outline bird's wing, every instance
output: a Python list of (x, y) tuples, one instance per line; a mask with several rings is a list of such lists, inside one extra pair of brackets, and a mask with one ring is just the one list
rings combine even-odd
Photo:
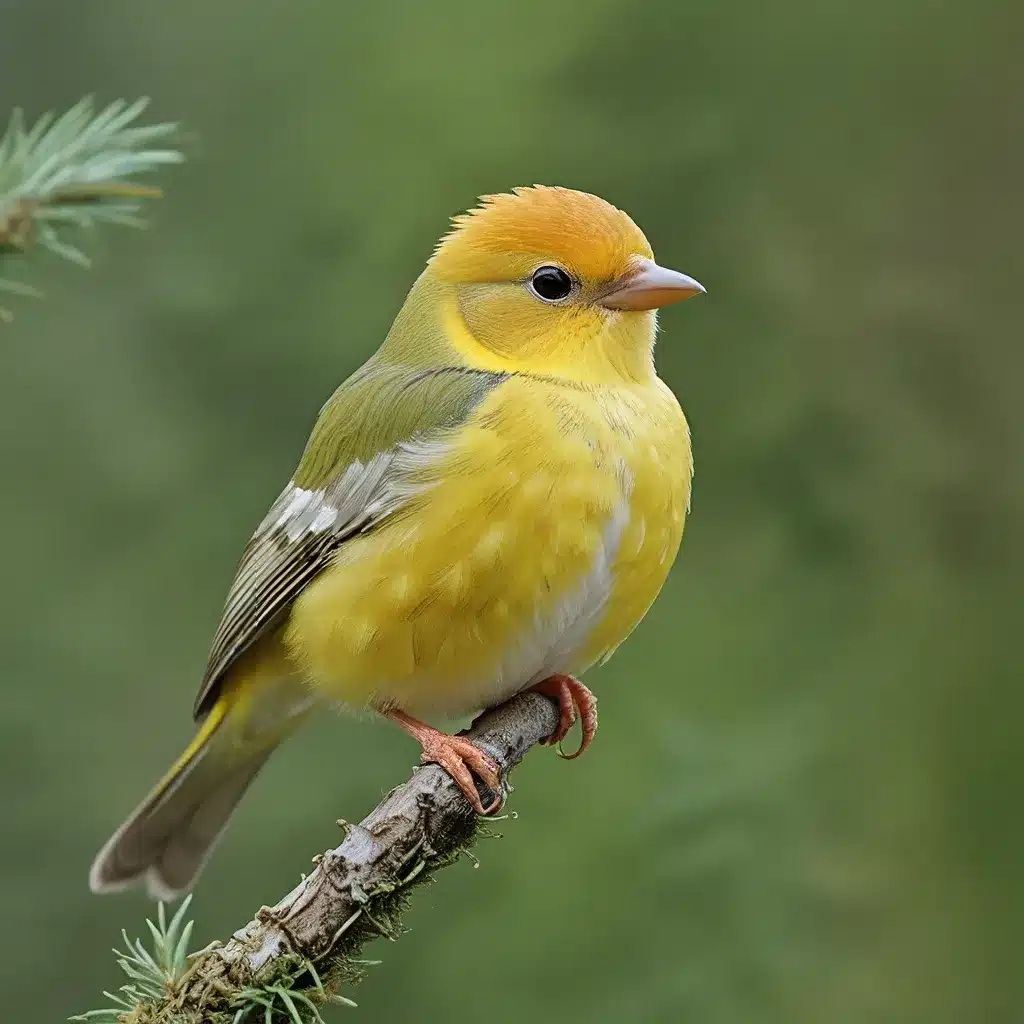
[(286, 615), (290, 606), (308, 583), (330, 563), (338, 547), (349, 537), (370, 530), (402, 506), (410, 493), (402, 486), (409, 472), (443, 452), (445, 435), (464, 423), (490, 390), (499, 385), (506, 375), (453, 366), (424, 370), (375, 364), (373, 360), (338, 389), (322, 410), (295, 475), (273, 505), (244, 549), (212, 646), (206, 671), (193, 710), (200, 718), (216, 700), (224, 674), (245, 650)]

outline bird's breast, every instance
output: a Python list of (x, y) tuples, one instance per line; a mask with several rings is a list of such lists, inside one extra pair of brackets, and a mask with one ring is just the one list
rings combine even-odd
[(293, 608), (288, 638), (309, 677), (330, 696), (354, 704), (399, 707), (409, 712), (463, 714), (490, 705), (555, 672), (578, 672), (615, 648), (639, 620), (660, 589), (677, 548), (689, 493), (689, 448), (684, 421), (671, 395), (613, 397), (515, 378), (500, 387), (414, 474), (407, 503), (372, 532), (345, 542), (334, 564), (311, 583)]

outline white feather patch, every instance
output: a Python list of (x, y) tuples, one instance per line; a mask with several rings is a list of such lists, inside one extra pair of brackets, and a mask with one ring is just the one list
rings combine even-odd
[(414, 440), (377, 454), (367, 462), (353, 461), (335, 481), (321, 489), (304, 489), (291, 483), (279, 497), (257, 532), (257, 536), (273, 532), (282, 532), (293, 543), (310, 534), (316, 535), (329, 531), (347, 535), (379, 523), (428, 486), (413, 479), (418, 470), (445, 456), (450, 448), (450, 441)]
[(586, 645), (593, 630), (600, 624), (614, 584), (612, 571), (623, 535), (630, 521), (633, 477), (623, 461), (617, 466), (621, 495), (602, 531), (602, 541), (589, 572), (548, 614), (536, 614), (531, 627), (509, 648), (493, 681), (493, 695), (488, 704), (497, 703), (553, 675), (582, 670), (577, 661), (579, 653)]

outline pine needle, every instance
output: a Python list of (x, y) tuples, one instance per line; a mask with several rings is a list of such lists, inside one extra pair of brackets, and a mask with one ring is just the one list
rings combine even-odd
[[(182, 994), (188, 982), (191, 965), (204, 950), (190, 954), (188, 948), (194, 923), (185, 919), (193, 897), (187, 896), (169, 922), (163, 901), (157, 905), (157, 921), (145, 920), (152, 940), (149, 949), (138, 939), (133, 940), (122, 930), (124, 949), (113, 950), (118, 965), (129, 980), (115, 992), (103, 991), (111, 1005), (68, 1018), (73, 1021), (95, 1024), (123, 1024), (126, 1020), (136, 1024), (198, 1019), (189, 1007), (181, 1011)], [(325, 1024), (317, 1004), (356, 1007), (355, 1002), (335, 992), (328, 991), (314, 965), (304, 958), (296, 957), (289, 960), (262, 985), (250, 985), (237, 990), (224, 1011), (202, 1016), (206, 1023), (240, 1024), (264, 1020), (265, 1024)]]
[[(87, 268), (91, 263), (85, 251), (68, 238), (103, 223), (143, 227), (139, 212), (144, 201), (161, 197), (160, 189), (138, 184), (133, 178), (185, 160), (181, 151), (163, 147), (179, 133), (177, 123), (137, 124), (149, 101), (144, 98), (130, 104), (119, 99), (97, 112), (93, 98), (87, 96), (58, 118), (50, 111), (27, 128), (21, 110), (16, 108), (0, 141), (0, 290), (25, 295), (39, 293), (9, 276), (14, 267), (38, 247)], [(0, 307), (0, 320), (9, 320), (12, 314)]]
[(176, 991), (186, 971), (188, 957), (187, 948), (192, 929), (192, 922), (184, 919), (192, 899), (189, 895), (184, 899), (171, 921), (167, 923), (164, 903), (158, 904), (158, 922), (147, 919), (146, 923), (153, 939), (151, 950), (146, 949), (141, 940), (132, 940), (122, 931), (125, 950), (113, 950), (121, 970), (131, 981), (119, 988), (118, 993), (103, 992), (113, 1005), (68, 1018), (72, 1021), (89, 1021), (95, 1024), (116, 1024), (143, 1004), (160, 1004)]

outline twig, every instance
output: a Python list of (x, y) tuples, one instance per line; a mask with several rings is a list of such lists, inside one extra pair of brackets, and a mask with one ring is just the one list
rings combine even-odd
[[(366, 942), (381, 935), (393, 940), (401, 934), (400, 919), (412, 888), (429, 880), (436, 870), (454, 862), (472, 846), (482, 825), (447, 772), (434, 764), (416, 770), (409, 781), (391, 792), (358, 826), (339, 821), (347, 830), (343, 843), (316, 858), (316, 868), (276, 905), (263, 908), (224, 945), (215, 944), (192, 956), (185, 974), (167, 976), (167, 998), (135, 1007), (129, 1020), (151, 1024), (183, 1024), (262, 1020), (318, 1021), (317, 1004), (351, 1001), (335, 994), (339, 986), (359, 980), (366, 962), (354, 959)], [(527, 751), (554, 730), (559, 715), (552, 700), (527, 692), (482, 715), (466, 734), (498, 762), (505, 777)]]

